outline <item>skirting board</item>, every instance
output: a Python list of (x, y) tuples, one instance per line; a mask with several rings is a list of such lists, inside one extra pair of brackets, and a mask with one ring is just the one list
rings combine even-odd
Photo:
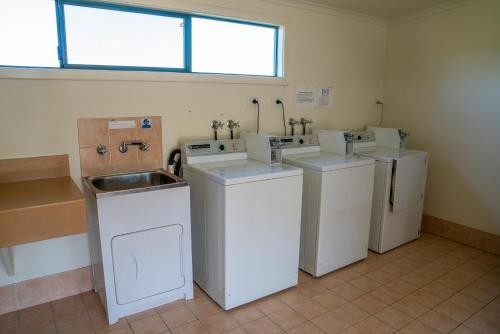
[(500, 255), (500, 236), (468, 227), (439, 218), (424, 214), (422, 221), (422, 227), (423, 231), (433, 234), (458, 242), (471, 246), (496, 255)]
[(0, 287), (0, 315), (18, 310), (45, 303), (55, 300), (79, 294), (93, 289), (93, 283), (91, 269), (89, 266), (52, 275), (37, 278), (8, 285)]

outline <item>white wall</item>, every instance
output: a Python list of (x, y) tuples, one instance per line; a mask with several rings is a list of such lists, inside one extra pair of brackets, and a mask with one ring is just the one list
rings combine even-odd
[[(211, 0), (202, 5), (192, 2), (141, 0), (148, 5), (250, 19), (258, 19), (285, 24), (286, 43), (285, 66), (286, 79), (278, 85), (261, 84), (260, 80), (253, 83), (203, 82), (193, 75), (190, 82), (140, 81), (7, 79), (0, 74), (0, 158), (6, 158), (69, 153), (71, 174), (76, 181), (80, 178), (76, 122), (78, 118), (93, 117), (148, 115), (161, 115), (163, 119), (165, 158), (172, 148), (177, 147), (181, 139), (212, 136), (208, 123), (213, 119), (235, 119), (241, 121), (242, 129), (251, 130), (255, 128), (256, 110), (248, 106), (247, 97), (254, 96), (262, 100), (261, 127), (263, 132), (281, 132), (281, 109), (270, 106), (272, 97), (280, 97), (285, 101), (287, 117), (311, 117), (317, 125), (358, 129), (377, 121), (379, 115), (373, 101), (382, 97), (383, 72), (385, 51), (386, 27), (364, 19), (259, 1), (230, 0)], [(78, 235), (69, 242), (46, 241), (58, 251), (46, 256), (46, 269), (31, 265), (39, 258), (26, 256), (19, 257), (19, 274), (9, 279), (0, 269), (0, 286), (16, 281), (75, 268), (83, 265), (79, 259), (70, 263), (60, 259), (64, 254), (87, 253), (87, 248)], [(334, 106), (332, 110), (298, 109), (292, 104), (296, 85), (334, 86)], [(42, 242), (39, 247), (29, 248), (34, 252), (41, 252), (46, 246)], [(110, 78), (103, 73), (92, 75), (97, 78)], [(167, 73), (159, 75), (168, 80), (173, 77)]]
[(500, 235), (500, 148), (500, 0), (476, 0), (466, 2), (456, 9), (389, 27), (388, 33), (384, 96), (385, 108), (384, 126), (404, 127), (410, 134), (409, 147), (430, 151), (430, 158), (425, 207), (425, 213), (474, 228)]

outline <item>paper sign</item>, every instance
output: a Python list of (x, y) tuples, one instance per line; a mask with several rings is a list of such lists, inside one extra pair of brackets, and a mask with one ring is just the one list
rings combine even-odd
[(312, 87), (298, 86), (296, 88), (296, 94), (295, 98), (296, 106), (299, 107), (313, 107), (317, 105), (317, 98), (316, 89)]
[(110, 122), (109, 120), (108, 127), (110, 129), (120, 129), (135, 128), (136, 126), (135, 121), (133, 120), (111, 120)]
[(318, 106), (321, 108), (331, 108), (332, 106), (332, 87), (328, 87), (324, 88), (320, 88), (318, 93)]

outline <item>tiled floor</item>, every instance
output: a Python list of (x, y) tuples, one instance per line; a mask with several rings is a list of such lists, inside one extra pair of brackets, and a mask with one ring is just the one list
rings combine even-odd
[(429, 333), (500, 333), (500, 257), (427, 234), (419, 240), (382, 255), (372, 253), (363, 261), (318, 279), (301, 272), (298, 286), (230, 311), (224, 312), (199, 289), (195, 288), (195, 299), (187, 302), (180, 301), (129, 317), (110, 327), (106, 324), (103, 310), (95, 294), (90, 292), (46, 304), (0, 316), (0, 333), (62, 333), (81, 334), (92, 333), (123, 334), (127, 333), (142, 334), (170, 333), (175, 334), (218, 333), (238, 334), (292, 333)]

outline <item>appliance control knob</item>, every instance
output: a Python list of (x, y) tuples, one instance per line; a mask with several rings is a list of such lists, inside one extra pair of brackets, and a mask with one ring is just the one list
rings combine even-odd
[(301, 138), (299, 141), (300, 144), (303, 144), (304, 142), (303, 138), (302, 140)]
[(221, 144), (219, 147), (220, 150), (223, 151), (225, 150), (225, 145)]
[(358, 136), (358, 140), (361, 140), (362, 138), (359, 134)]

